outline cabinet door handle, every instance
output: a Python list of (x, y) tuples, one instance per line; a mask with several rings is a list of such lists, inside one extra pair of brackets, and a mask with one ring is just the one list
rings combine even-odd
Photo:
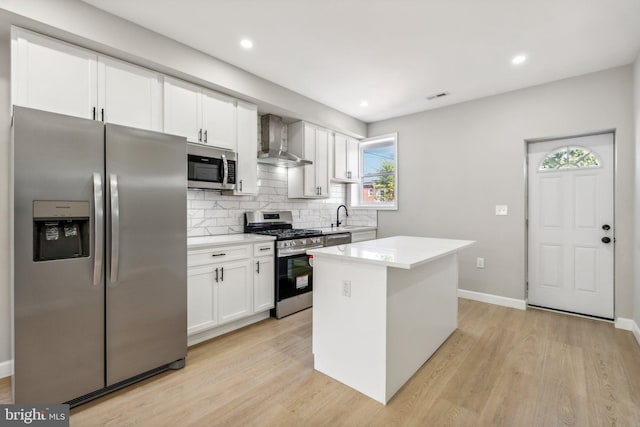
[(213, 257), (224, 256), (227, 254), (225, 253), (218, 253), (210, 255)]
[(92, 110), (92, 119), (95, 120), (96, 120), (96, 107), (93, 107)]
[(202, 129), (199, 129), (198, 136), (198, 141), (201, 142), (202, 142)]
[(204, 132), (204, 142), (207, 143), (208, 138), (207, 136), (208, 132), (206, 129)]
[(256, 271), (259, 275), (260, 271), (260, 261), (257, 261), (256, 264), (257, 268)]
[(104, 122), (104, 108), (102, 108), (101, 111), (101, 121)]
[(221, 272), (221, 281), (224, 281), (224, 267), (222, 267), (220, 268)]
[(243, 180), (240, 180), (239, 184), (240, 188), (239, 191), (242, 192), (243, 190)]
[(218, 282), (219, 282), (219, 270), (217, 267), (215, 270), (215, 281)]
[(269, 250), (272, 248), (268, 247), (264, 247), (259, 249), (261, 251)]

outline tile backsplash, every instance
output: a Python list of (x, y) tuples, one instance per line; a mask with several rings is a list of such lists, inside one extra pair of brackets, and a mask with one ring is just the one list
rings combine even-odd
[[(200, 236), (242, 233), (244, 225), (244, 212), (252, 210), (291, 210), (295, 228), (311, 228), (328, 227), (336, 221), (336, 209), (341, 204), (346, 204), (346, 184), (331, 184), (330, 197), (326, 199), (288, 199), (287, 194), (287, 169), (264, 164), (258, 164), (258, 194), (254, 196), (227, 196), (215, 191), (189, 190), (187, 198), (188, 224), (188, 236)], [(349, 225), (377, 226), (377, 211), (368, 209), (349, 209), (349, 217), (344, 218), (344, 211), (341, 210), (341, 219)]]

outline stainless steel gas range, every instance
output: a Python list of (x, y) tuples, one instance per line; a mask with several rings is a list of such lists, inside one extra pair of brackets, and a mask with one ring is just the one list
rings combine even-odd
[(313, 270), (307, 250), (324, 246), (324, 236), (320, 230), (300, 229), (293, 229), (292, 211), (253, 211), (245, 213), (245, 232), (276, 236), (275, 267), (275, 307), (271, 314), (279, 319), (312, 306)]

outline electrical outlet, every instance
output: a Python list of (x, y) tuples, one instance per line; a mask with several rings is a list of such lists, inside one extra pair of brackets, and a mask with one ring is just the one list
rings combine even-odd
[(484, 260), (485, 262), (484, 258), (478, 257), (476, 260), (476, 267), (482, 269), (485, 267)]
[(495, 215), (500, 216), (504, 216), (508, 215), (508, 205), (496, 205), (495, 208)]
[(348, 280), (344, 280), (342, 284), (342, 295), (346, 297), (351, 297), (351, 281)]

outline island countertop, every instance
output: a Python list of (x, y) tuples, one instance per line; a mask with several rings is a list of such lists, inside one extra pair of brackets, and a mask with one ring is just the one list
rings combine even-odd
[(308, 254), (319, 257), (326, 257), (350, 260), (395, 268), (410, 269), (432, 261), (472, 245), (476, 241), (420, 237), (412, 236), (394, 236), (386, 238), (336, 246), (307, 250)]

